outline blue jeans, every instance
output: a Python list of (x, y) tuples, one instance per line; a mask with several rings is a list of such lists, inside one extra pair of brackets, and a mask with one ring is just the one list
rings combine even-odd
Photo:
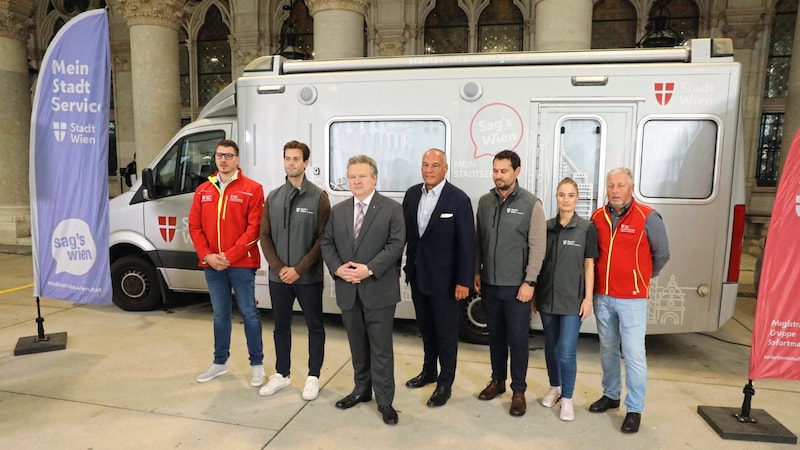
[(204, 268), (205, 276), (210, 294), (214, 317), (213, 325), (214, 331), (214, 364), (225, 364), (230, 356), (232, 298), (231, 291), (233, 289), (239, 310), (243, 318), (245, 333), (251, 366), (263, 365), (262, 329), (259, 312), (257, 308), (254, 294), (255, 268), (231, 268), (221, 271), (209, 268)]
[(550, 386), (561, 386), (561, 394), (563, 398), (572, 399), (577, 371), (576, 348), (582, 322), (579, 315), (559, 315), (540, 312), (545, 341), (545, 356)]
[(624, 402), (628, 412), (642, 413), (644, 407), (647, 377), (647, 366), (645, 344), (645, 339), (648, 309), (648, 299), (621, 299), (595, 293), (593, 303), (600, 343), (600, 351), (603, 374), (602, 380), (603, 394), (612, 399), (619, 399), (621, 395), (621, 386), (620, 343), (625, 366), (627, 395)]
[(483, 303), (486, 314), (490, 340), (490, 355), (493, 380), (505, 381), (508, 373), (508, 358), (510, 354), (511, 389), (515, 392), (524, 392), (527, 386), (526, 379), (529, 357), (529, 336), (531, 312), (531, 304), (527, 302), (523, 303), (516, 299), (519, 286), (496, 286), (483, 283), (482, 287)]

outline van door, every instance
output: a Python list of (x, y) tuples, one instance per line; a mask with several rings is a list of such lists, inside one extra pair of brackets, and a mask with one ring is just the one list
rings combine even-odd
[(145, 236), (157, 247), (155, 255), (151, 255), (169, 288), (176, 290), (207, 290), (203, 272), (198, 270), (198, 260), (188, 232), (188, 214), (196, 187), (216, 171), (215, 156), (216, 143), (231, 135), (231, 125), (224, 124), (224, 130), (218, 127), (193, 130), (192, 134), (181, 136), (159, 160), (153, 168), (154, 189), (149, 194), (149, 200), (144, 201), (143, 216)]
[(604, 202), (604, 173), (609, 168), (632, 164), (634, 143), (636, 104), (576, 103), (539, 102), (534, 105), (539, 122), (537, 127), (539, 131), (537, 147), (538, 165), (535, 193), (542, 201), (549, 218), (557, 212), (555, 193), (558, 182), (565, 177), (573, 178), (578, 184), (580, 199), (577, 209), (579, 215), (588, 219), (592, 211)]
[[(623, 165), (630, 165), (633, 161), (636, 108), (636, 103), (554, 102), (535, 102), (533, 117), (538, 117), (537, 170), (535, 193), (542, 201), (547, 217), (553, 217), (558, 212), (555, 197), (556, 187), (561, 179), (569, 177), (575, 180), (579, 187), (579, 201), (575, 212), (588, 220), (594, 210), (604, 203), (605, 190), (604, 175), (607, 169)], [(584, 323), (582, 332), (596, 332), (595, 319), (589, 318)], [(538, 315), (534, 315), (532, 327), (540, 329), (541, 323)]]
[(733, 164), (730, 155), (723, 156), (722, 147), (724, 130), (723, 121), (718, 117), (708, 114), (683, 114), (644, 117), (638, 127), (638, 138), (634, 167), (635, 186), (634, 194), (640, 201), (656, 209), (664, 220), (670, 245), (670, 260), (659, 275), (651, 284), (648, 330), (648, 334), (715, 330), (719, 328), (719, 318), (723, 279), (727, 271), (726, 249), (730, 239), (728, 232), (730, 212), (730, 184), (721, 183), (720, 173), (731, 173), (730, 167), (724, 168), (723, 163)]

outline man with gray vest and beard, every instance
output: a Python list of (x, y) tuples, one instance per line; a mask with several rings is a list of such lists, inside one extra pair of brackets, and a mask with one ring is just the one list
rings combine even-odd
[(508, 374), (508, 358), (510, 354), (512, 400), (510, 410), (512, 416), (519, 417), (526, 413), (526, 378), (529, 355), (528, 340), (533, 295), (536, 283), (546, 251), (546, 218), (541, 201), (530, 192), (520, 187), (516, 180), (521, 170), (521, 162), (518, 154), (510, 150), (504, 150), (495, 155), (493, 162), (493, 179), (496, 187), (480, 198), (476, 215), (478, 244), (478, 254), (474, 288), (482, 296), (487, 318), (488, 329), (490, 338), (491, 380), (478, 397), (482, 400), (490, 400), (506, 390), (505, 382)]

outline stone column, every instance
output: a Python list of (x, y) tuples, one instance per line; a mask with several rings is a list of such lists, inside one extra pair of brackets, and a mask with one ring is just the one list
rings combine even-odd
[(412, 26), (417, 26), (416, 22), (419, 18), (407, 20), (416, 16), (421, 12), (417, 8), (415, 2), (388, 0), (371, 0), (368, 19), (373, 27), (369, 31), (373, 40), (369, 44), (370, 54), (376, 56), (394, 56), (410, 54), (414, 53), (414, 42), (412, 38)]
[(329, 59), (359, 57), (364, 57), (364, 19), (370, 6), (369, 0), (305, 0), (314, 21), (314, 59)]
[[(125, 168), (134, 158), (136, 151), (134, 112), (133, 107), (134, 100), (132, 86), (132, 75), (130, 47), (127, 42), (113, 42), (111, 47), (112, 53), (112, 65), (114, 73), (114, 106), (117, 146), (117, 160), (119, 168)], [(128, 189), (121, 177), (117, 177), (120, 190), (125, 193)], [(143, 167), (137, 164), (137, 180)]]
[[(794, 34), (791, 60), (786, 101), (781, 148), (779, 170), (779, 179), (785, 165), (791, 144), (800, 126), (800, 21), (796, 21)], [(800, 154), (795, 154), (794, 157), (800, 157)]]
[[(259, 6), (257, 1), (236, 1), (230, 29), (236, 31), (228, 37), (233, 57), (232, 63), (233, 67), (233, 81), (242, 75), (244, 68), (255, 58), (262, 55), (268, 54), (269, 48), (262, 48), (263, 38), (262, 32), (259, 28), (259, 22), (261, 18), (259, 15)], [(269, 33), (269, 29), (265, 23), (266, 33)]]
[(3, 171), (0, 181), (0, 245), (30, 245), (30, 226), (29, 161), (29, 141), (32, 104), (26, 43), (29, 35), (29, 18), (33, 9), (32, 1), (13, 0), (0, 3), (0, 97), (3, 105), (0, 109), (0, 135), (3, 139), (3, 146), (0, 152)]
[(246, 33), (236, 33), (229, 36), (229, 44), (231, 48), (233, 59), (232, 63), (234, 71), (233, 76), (234, 81), (243, 74), (244, 68), (253, 60), (262, 54), (260, 51), (260, 44), (262, 40), (260, 33), (256, 32), (248, 32)]
[(116, 0), (116, 7), (127, 21), (130, 32), (131, 75), (133, 102), (134, 131), (136, 147), (137, 163), (139, 170), (149, 165), (157, 154), (168, 142), (180, 127), (179, 52), (179, 29), (183, 15), (185, 0)]
[(587, 49), (591, 48), (591, 37), (593, 4), (593, 0), (536, 0), (535, 5), (535, 13), (534, 42), (535, 50), (564, 50)]
[(376, 45), (377, 51), (375, 56), (397, 56), (406, 54), (406, 44), (410, 36), (410, 31), (407, 25), (399, 26), (381, 26), (376, 28)]
[[(116, 123), (117, 165), (119, 169), (125, 168), (133, 159), (136, 151), (135, 144), (133, 108), (132, 76), (130, 59), (131, 55), (129, 29), (125, 20), (115, 9), (110, 9), (109, 18), (111, 41), (111, 57), (113, 80), (112, 94), (114, 99), (114, 114), (112, 119)], [(112, 197), (120, 192), (124, 192), (128, 190), (123, 178), (118, 175), (109, 180), (109, 192)], [(142, 168), (138, 167), (139, 173)]]

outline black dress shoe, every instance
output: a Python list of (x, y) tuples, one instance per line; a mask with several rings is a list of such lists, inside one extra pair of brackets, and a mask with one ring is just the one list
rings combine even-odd
[(427, 407), (437, 407), (445, 405), (447, 401), (451, 396), (451, 388), (443, 386), (437, 386), (427, 403)]
[(380, 413), (381, 411), (383, 422), (388, 425), (396, 425), (398, 422), (398, 415), (394, 408), (390, 405), (379, 405), (378, 409)]
[(639, 429), (640, 425), (641, 417), (641, 413), (629, 412), (626, 416), (621, 427), (621, 431), (624, 433), (637, 433)]
[(434, 373), (429, 373), (422, 371), (421, 373), (414, 377), (410, 379), (405, 383), (406, 387), (411, 388), (419, 388), (431, 383), (437, 382), (438, 376)]
[(343, 398), (335, 403), (335, 406), (340, 409), (349, 409), (357, 404), (362, 402), (366, 402), (371, 400), (371, 394), (357, 394), (351, 393), (351, 394)]
[(589, 408), (590, 412), (597, 413), (605, 412), (609, 409), (618, 408), (620, 405), (620, 399), (614, 400), (604, 395), (600, 399), (593, 403)]

